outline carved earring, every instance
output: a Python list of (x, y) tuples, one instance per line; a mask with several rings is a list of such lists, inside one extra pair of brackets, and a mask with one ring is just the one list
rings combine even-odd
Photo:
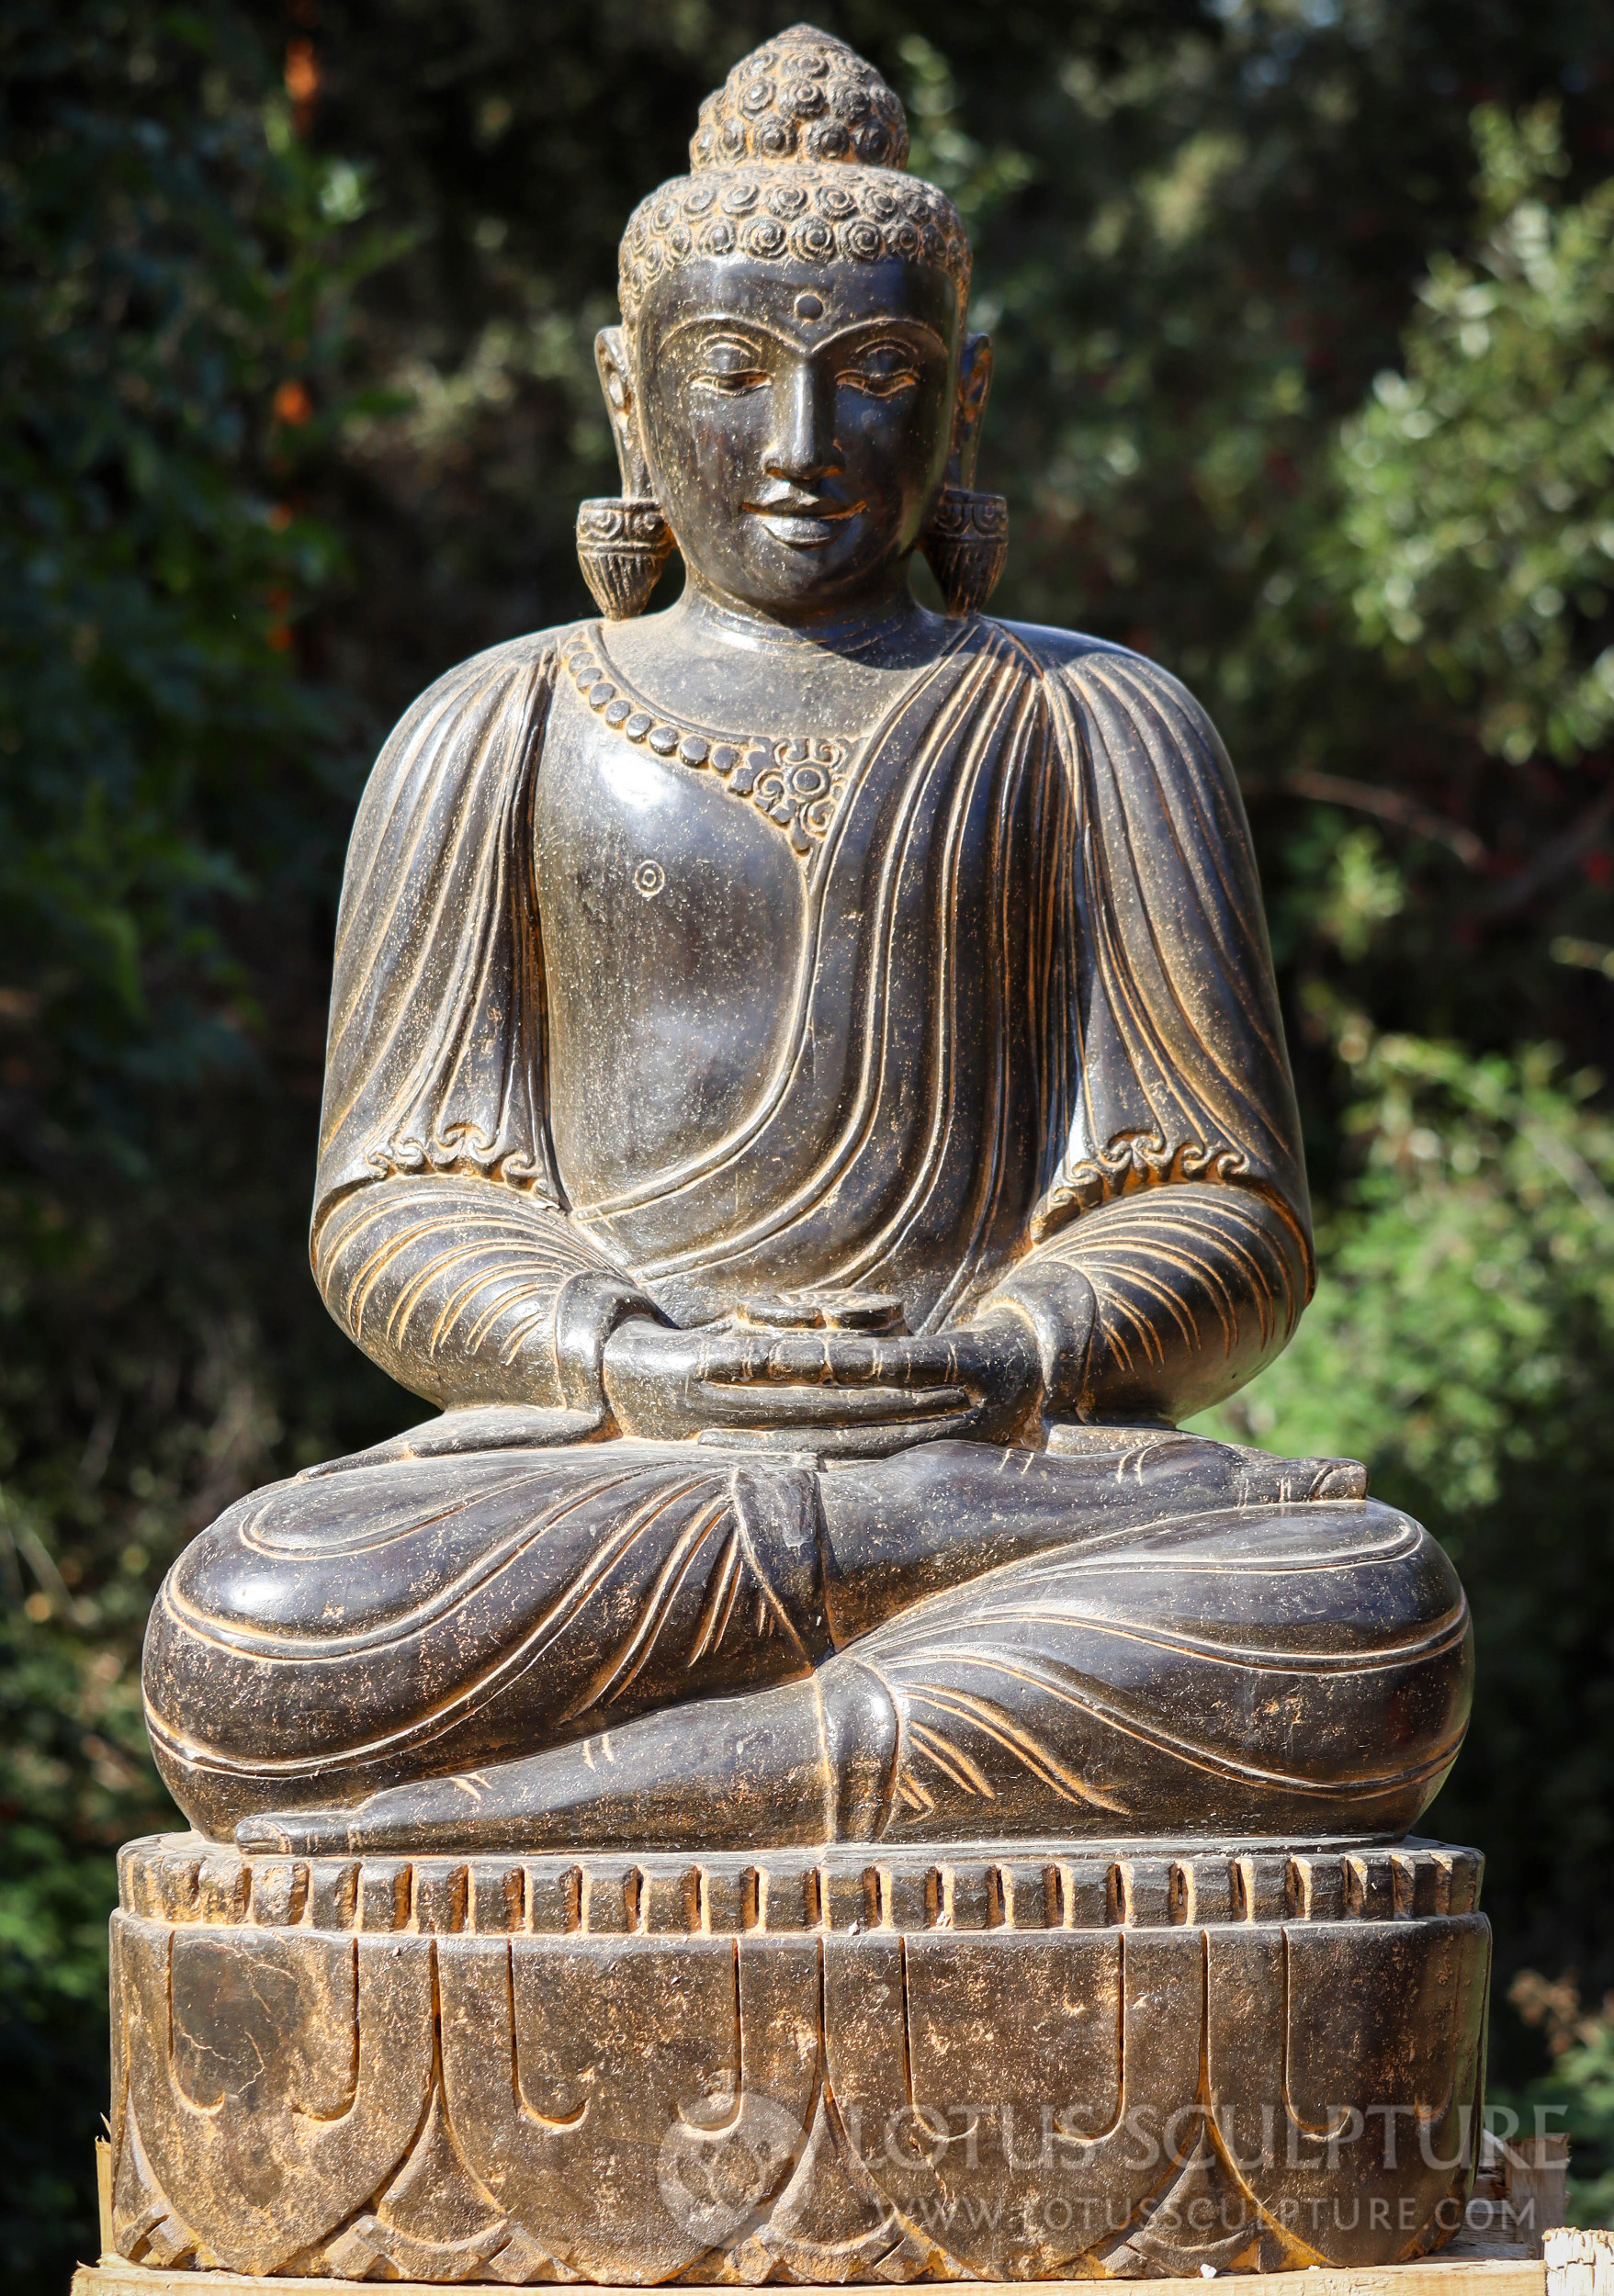
[(618, 496), (587, 499), (579, 507), (576, 529), (578, 557), (583, 576), (604, 616), (615, 622), (644, 613), (674, 546), (674, 538), (655, 497), (633, 411), (630, 348), (622, 327), (602, 329), (595, 338), (595, 360), (616, 447), (622, 490)]
[(638, 495), (587, 499), (580, 504), (576, 530), (578, 557), (584, 578), (605, 619), (618, 622), (644, 613), (673, 547), (673, 535), (654, 497)]
[(960, 618), (983, 610), (1002, 573), (1008, 549), (1008, 504), (1003, 496), (950, 484), (945, 485), (920, 546), (942, 591), (947, 615)]

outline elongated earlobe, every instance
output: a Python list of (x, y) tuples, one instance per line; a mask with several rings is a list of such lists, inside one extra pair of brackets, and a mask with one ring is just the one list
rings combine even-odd
[(1008, 505), (1004, 496), (975, 490), (973, 482), (981, 423), (991, 378), (992, 356), (989, 337), (980, 334), (965, 336), (961, 355), (953, 445), (946, 481), (920, 546), (941, 588), (949, 616), (965, 616), (984, 609), (1002, 572), (1008, 547)]
[(579, 505), (576, 532), (578, 556), (583, 576), (604, 616), (615, 621), (636, 617), (646, 610), (672, 548), (674, 540), (658, 504), (653, 499), (621, 497), (587, 499)]
[(985, 609), (1002, 572), (1008, 547), (1008, 503), (1003, 496), (948, 485), (944, 488), (920, 546), (942, 591), (945, 611), (949, 616), (965, 616)]
[(611, 422), (623, 488), (618, 497), (590, 498), (580, 504), (577, 520), (577, 549), (582, 574), (604, 615), (612, 621), (631, 618), (645, 612), (672, 549), (674, 539), (653, 493), (638, 432), (628, 355), (622, 329), (607, 328), (595, 336), (596, 364)]

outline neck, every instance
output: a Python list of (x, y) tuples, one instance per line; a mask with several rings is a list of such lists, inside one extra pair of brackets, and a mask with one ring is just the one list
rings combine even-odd
[(691, 640), (751, 651), (797, 649), (824, 654), (863, 656), (900, 640), (928, 618), (909, 591), (906, 561), (897, 566), (880, 590), (852, 603), (817, 614), (778, 615), (755, 607), (704, 584), (692, 569), (683, 593), (664, 617), (665, 624)]

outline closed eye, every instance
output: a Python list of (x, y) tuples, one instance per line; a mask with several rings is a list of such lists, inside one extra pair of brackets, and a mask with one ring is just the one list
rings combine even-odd
[(920, 378), (916, 370), (908, 364), (891, 365), (879, 362), (860, 364), (842, 369), (837, 377), (839, 385), (878, 398), (891, 398), (916, 385)]
[(718, 339), (707, 346), (704, 362), (692, 377), (692, 387), (723, 396), (739, 396), (764, 387), (770, 379), (767, 371), (757, 364), (757, 354), (752, 344), (739, 338)]
[(764, 387), (770, 378), (764, 370), (742, 367), (739, 368), (710, 368), (700, 371), (692, 378), (693, 388), (710, 391), (721, 396), (739, 396)]

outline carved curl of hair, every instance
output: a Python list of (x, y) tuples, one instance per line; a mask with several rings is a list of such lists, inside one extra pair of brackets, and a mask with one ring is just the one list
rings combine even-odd
[(870, 262), (890, 255), (927, 264), (953, 276), (965, 302), (972, 264), (968, 241), (958, 212), (939, 187), (905, 174), (909, 139), (900, 101), (876, 72), (844, 44), (807, 26), (797, 26), (766, 43), (734, 67), (723, 87), (704, 102), (691, 149), (693, 175), (666, 182), (636, 208), (621, 243), (619, 287), (624, 319), (632, 324), (653, 281), (684, 262), (740, 253), (767, 261), (787, 259), (816, 265), (838, 260)]

